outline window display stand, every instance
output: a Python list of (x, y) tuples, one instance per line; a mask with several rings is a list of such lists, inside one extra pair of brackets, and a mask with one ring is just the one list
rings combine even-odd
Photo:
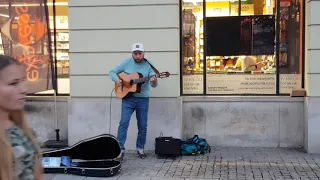
[[(46, 141), (43, 145), (43, 148), (58, 148), (63, 148), (68, 147), (68, 140), (61, 140), (60, 137), (60, 130), (58, 126), (57, 106), (57, 79), (55, 79), (54, 84), (55, 84), (53, 90), (54, 88), (54, 115), (55, 127), (55, 131), (56, 139), (54, 140), (50, 140)], [(54, 50), (55, 68), (53, 72), (57, 73), (57, 39), (55, 36), (54, 41)], [(54, 19), (53, 17), (54, 29), (54, 35), (56, 35), (56, 8), (55, 4), (56, 0), (53, 0), (53, 13)]]

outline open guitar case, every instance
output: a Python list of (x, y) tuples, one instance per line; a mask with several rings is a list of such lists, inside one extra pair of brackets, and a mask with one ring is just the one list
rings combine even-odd
[(71, 174), (76, 175), (94, 177), (108, 177), (113, 176), (119, 173), (121, 169), (121, 162), (115, 159), (120, 155), (121, 151), (120, 146), (117, 139), (113, 135), (107, 134), (103, 134), (101, 135), (83, 140), (70, 147), (65, 148), (56, 150), (51, 150), (43, 152), (43, 162), (45, 158), (46, 159), (54, 158), (58, 159), (69, 158), (70, 164), (66, 166), (63, 162), (57, 166), (43, 166), (44, 173), (67, 174)]

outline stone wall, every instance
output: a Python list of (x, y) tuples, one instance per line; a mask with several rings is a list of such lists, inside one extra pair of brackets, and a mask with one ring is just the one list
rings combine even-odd
[(182, 128), (183, 138), (187, 138), (191, 137), (195, 134), (206, 138), (210, 145), (217, 146), (229, 146), (252, 147), (302, 147), (304, 143), (304, 102), (303, 98), (278, 97), (224, 97), (200, 98), (197, 97), (193, 98), (183, 98), (183, 123)]
[[(300, 147), (304, 145), (306, 139), (304, 135), (306, 130), (304, 119), (304, 98), (276, 97), (182, 97), (180, 98), (151, 98), (150, 103), (147, 144), (145, 149), (154, 150), (154, 140), (162, 132), (164, 136), (172, 136), (178, 138), (189, 138), (196, 134), (207, 139), (210, 145), (215, 146), (265, 147)], [(110, 117), (111, 111), (111, 134), (116, 136), (119, 120), (120, 122), (121, 101), (113, 97), (110, 112), (110, 98), (70, 98), (70, 99), (58, 99), (58, 117), (61, 137), (64, 139), (68, 137), (69, 145), (74, 144), (81, 140), (105, 133), (109, 133)], [(36, 130), (41, 142), (55, 138), (55, 125), (53, 115), (53, 111), (54, 105), (52, 99), (35, 99), (27, 101), (26, 108), (27, 118), (32, 127)], [(135, 112), (131, 119), (126, 147), (129, 150), (134, 150), (137, 134), (137, 128)], [(309, 125), (310, 132), (316, 132), (318, 126), (310, 127)], [(310, 147), (314, 152), (319, 150), (314, 147)], [(313, 107), (313, 114), (317, 112)], [(310, 115), (312, 109), (309, 108)], [(315, 118), (318, 116), (311, 116)]]
[[(72, 98), (69, 102), (69, 121), (68, 125), (69, 129), (68, 134), (70, 146), (71, 145), (83, 139), (106, 133), (109, 133), (110, 121), (110, 98), (94, 98), (90, 99), (86, 98)], [(161, 131), (164, 136), (171, 136), (179, 138), (181, 137), (181, 109), (180, 100), (177, 98), (151, 98), (149, 111), (148, 122), (147, 143), (145, 148), (149, 150), (154, 149), (154, 139), (160, 135)], [(111, 106), (111, 131), (110, 133), (116, 136), (121, 113), (121, 101), (117, 99), (112, 99)], [(134, 150), (137, 136), (137, 124), (136, 117), (134, 112), (130, 123), (126, 145), (126, 149)]]
[[(34, 98), (27, 98), (25, 108), (26, 119), (29, 123), (32, 128), (36, 131), (39, 141), (42, 143), (48, 140), (55, 140), (56, 136), (55, 132), (56, 126), (54, 115), (54, 99), (51, 97), (38, 97)], [(58, 127), (60, 130), (60, 135), (61, 139), (67, 139), (68, 135), (68, 98), (57, 98), (57, 111)]]
[(319, 154), (320, 152), (320, 143), (319, 139), (320, 135), (319, 131), (320, 119), (320, 111), (317, 109), (320, 105), (320, 87), (319, 83), (320, 73), (320, 63), (319, 59), (320, 53), (320, 38), (319, 34), (320, 30), (320, 17), (319, 19), (320, 11), (319, 12), (320, 5), (320, 1), (312, 0), (306, 2), (306, 10), (305, 37), (305, 87), (307, 91), (307, 96), (305, 106), (305, 122), (306, 126), (305, 133), (305, 148), (309, 153), (314, 154), (314, 153)]

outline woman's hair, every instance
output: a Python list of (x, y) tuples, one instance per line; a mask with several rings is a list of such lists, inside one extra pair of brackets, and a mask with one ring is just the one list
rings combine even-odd
[[(1, 124), (0, 127), (0, 180), (9, 180), (16, 179), (15, 169), (14, 168), (13, 163), (14, 157), (14, 153), (11, 145), (6, 134), (6, 130)], [(26, 137), (30, 139), (36, 149), (38, 158), (42, 157), (41, 156), (41, 151), (39, 146), (33, 134), (31, 129), (28, 125), (24, 117), (24, 113), (22, 109), (21, 111), (15, 111), (9, 112), (9, 119), (17, 126), (21, 129)], [(14, 59), (8, 56), (0, 55), (0, 72), (11, 65), (20, 65), (20, 63)]]

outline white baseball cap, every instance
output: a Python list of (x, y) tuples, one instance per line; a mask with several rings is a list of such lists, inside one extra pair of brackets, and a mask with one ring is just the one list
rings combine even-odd
[(144, 46), (140, 43), (135, 43), (132, 45), (131, 52), (137, 51), (141, 51), (144, 52)]

